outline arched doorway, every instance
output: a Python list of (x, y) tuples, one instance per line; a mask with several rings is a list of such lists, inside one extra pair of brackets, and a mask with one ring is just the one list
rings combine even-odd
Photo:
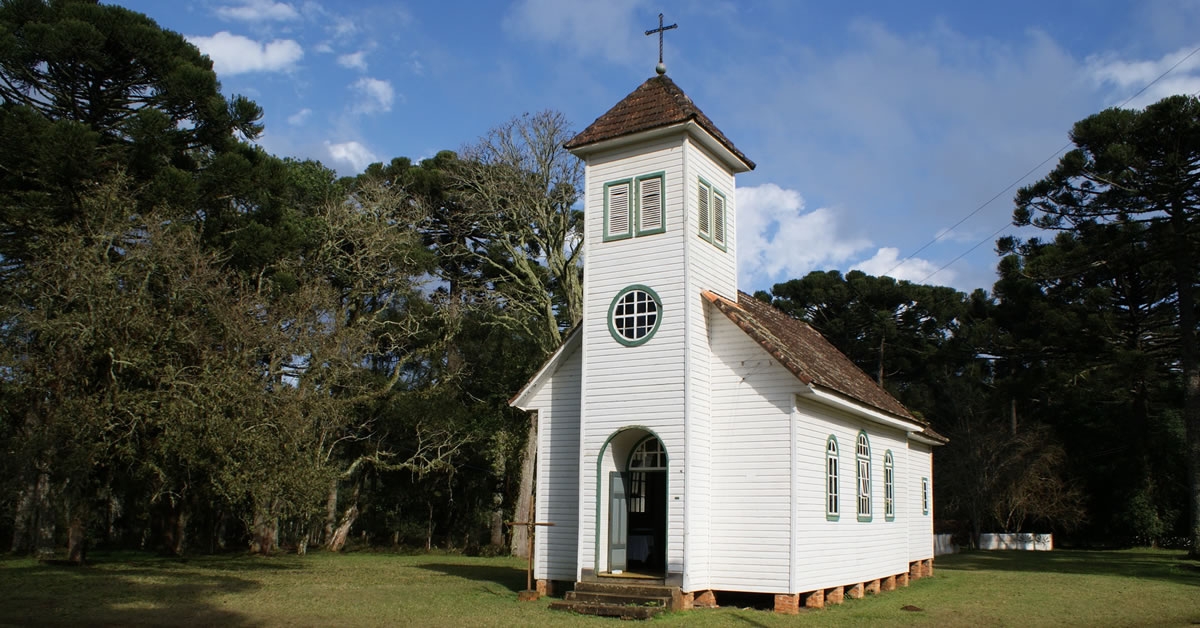
[(617, 468), (608, 473), (607, 544), (607, 572), (614, 574), (640, 574), (658, 576), (665, 574), (666, 560), (668, 489), (667, 479), (668, 463), (667, 453), (660, 439), (654, 434), (640, 430), (636, 440), (624, 447), (614, 445), (613, 456), (619, 462)]

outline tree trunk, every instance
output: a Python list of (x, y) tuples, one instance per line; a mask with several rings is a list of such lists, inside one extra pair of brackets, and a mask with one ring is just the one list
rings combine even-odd
[(82, 505), (76, 505), (72, 510), (68, 525), (68, 561), (74, 564), (81, 565), (85, 562), (86, 556), (86, 508)]
[(35, 520), (36, 530), (35, 553), (38, 558), (49, 558), (53, 556), (55, 551), (56, 517), (51, 494), (52, 488), (49, 471), (43, 470), (38, 475), (36, 494), (36, 511)]
[(503, 510), (497, 509), (492, 512), (491, 519), (491, 524), (490, 545), (497, 547), (503, 546), (504, 542), (504, 531)]
[(331, 480), (327, 497), (325, 523), (321, 542), (327, 545), (331, 542), (333, 537), (335, 524), (337, 523), (337, 504), (340, 481), (336, 478)]
[(493, 509), (491, 515), (490, 538), (490, 545), (494, 547), (502, 547), (504, 543), (504, 484), (503, 480), (506, 472), (506, 454), (502, 450), (499, 454), (499, 459), (494, 466), (496, 485), (493, 495)]
[(342, 551), (347, 541), (353, 525), (360, 513), (358, 505), (358, 500), (360, 491), (360, 487), (356, 483), (351, 499), (351, 503), (345, 510), (340, 522), (332, 532), (327, 543), (326, 548), (331, 551), (338, 552)]
[(252, 537), (250, 551), (255, 554), (266, 555), (270, 554), (276, 546), (278, 520), (273, 514), (274, 509), (260, 505), (256, 507), (251, 533)]
[(431, 500), (427, 500), (427, 509), (428, 513), (427, 524), (427, 530), (425, 548), (426, 551), (430, 551), (432, 547), (433, 520), (434, 508)]
[[(518, 517), (523, 513), (530, 512), (535, 493), (536, 463), (538, 434), (537, 427), (537, 412), (530, 412), (530, 421), (525, 450), (521, 463), (521, 470), (518, 497), (514, 511)], [(513, 526), (512, 535), (511, 555), (527, 558), (529, 554), (529, 548), (527, 528), (520, 526)]]
[(11, 553), (23, 553), (29, 549), (29, 537), (30, 529), (36, 527), (34, 506), (36, 502), (37, 488), (37, 479), (32, 479), (20, 490), (14, 512), (13, 527), (13, 533)]
[(188, 511), (181, 501), (167, 505), (167, 512), (162, 522), (163, 550), (172, 555), (181, 556), (186, 546), (186, 529), (188, 517)]

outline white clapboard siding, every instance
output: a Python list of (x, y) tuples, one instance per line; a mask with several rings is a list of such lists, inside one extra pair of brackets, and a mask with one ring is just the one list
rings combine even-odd
[(709, 315), (712, 352), (710, 379), (712, 395), (711, 437), (712, 441), (709, 579), (712, 589), (772, 593), (786, 592), (789, 588), (791, 515), (790, 494), (790, 407), (799, 382), (721, 313), (710, 307)]
[(535, 533), (535, 577), (540, 579), (575, 580), (577, 575), (579, 444), (581, 353), (578, 348), (558, 358), (556, 370), (545, 374), (538, 389), (533, 392), (526, 407), (537, 411), (538, 423), (538, 472), (535, 510), (537, 520), (555, 523), (554, 527), (538, 527)]
[[(930, 446), (913, 441), (909, 441), (910, 472), (907, 474), (909, 495), (906, 500), (910, 512), (909, 547), (909, 560), (914, 561), (932, 558), (934, 554), (933, 515), (933, 497), (932, 454)], [(928, 481), (928, 513), (923, 512), (922, 503), (922, 477)]]
[[(606, 570), (608, 466), (618, 464), (613, 456), (632, 446), (635, 432), (609, 442), (623, 428), (639, 427), (659, 436), (669, 457), (667, 561), (670, 572), (683, 571), (683, 481), (686, 458), (684, 450), (685, 330), (686, 291), (683, 222), (684, 214), (682, 138), (677, 136), (589, 158), (586, 169), (586, 195), (585, 240), (588, 244), (584, 296), (584, 344), (580, 522), (579, 554), (582, 569)], [(663, 172), (662, 200), (664, 233), (603, 242), (603, 212), (591, 210), (602, 207), (605, 183)], [(647, 343), (634, 347), (621, 345), (609, 333), (608, 311), (614, 297), (630, 285), (646, 285), (658, 295), (662, 306), (658, 330)], [(598, 465), (603, 451), (608, 461)]]
[[(903, 432), (879, 425), (801, 398), (797, 405), (799, 419), (797, 469), (796, 563), (792, 588), (797, 592), (857, 583), (906, 572), (908, 568), (907, 540), (909, 528), (902, 510), (898, 508), (894, 518), (888, 520), (884, 511), (884, 453), (892, 451), (897, 479), (904, 473), (906, 436)], [(866, 430), (870, 446), (871, 498), (871, 521), (860, 521), (857, 510), (857, 471), (856, 440), (861, 430)], [(840, 515), (836, 521), (828, 520), (826, 514), (826, 446), (830, 434), (836, 438), (839, 446), (839, 485)], [(901, 482), (897, 481), (897, 502), (903, 490)]]
[[(710, 153), (697, 143), (688, 141), (686, 148), (688, 207), (687, 223), (690, 271), (691, 280), (702, 290), (709, 290), (733, 300), (737, 297), (737, 275), (735, 217), (736, 207), (735, 179), (733, 174), (712, 157)], [(702, 229), (700, 201), (697, 189), (700, 178), (725, 195), (725, 246), (723, 251), (699, 236)]]
[(679, 222), (687, 250), (687, 316), (689, 325), (687, 344), (687, 429), (688, 465), (685, 476), (688, 481), (685, 497), (687, 534), (686, 563), (683, 585), (685, 590), (711, 589), (712, 537), (712, 451), (714, 444), (712, 432), (711, 340), (709, 334), (709, 307), (700, 294), (706, 289), (736, 300), (736, 249), (731, 245), (722, 250), (701, 237), (701, 199), (696, 190), (701, 178), (723, 192), (732, 200), (734, 189), (734, 175), (697, 143), (689, 139), (684, 142), (684, 181), (680, 188), (686, 191), (684, 202), (686, 213)]

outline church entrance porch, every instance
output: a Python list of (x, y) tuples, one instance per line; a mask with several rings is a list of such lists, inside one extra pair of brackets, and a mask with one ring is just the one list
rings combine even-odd
[(602, 560), (598, 575), (607, 576), (662, 578), (666, 572), (668, 485), (667, 480), (668, 462), (667, 453), (660, 439), (649, 431), (635, 428), (621, 431), (611, 438), (600, 456), (602, 500), (598, 512), (598, 528), (602, 528), (597, 555)]

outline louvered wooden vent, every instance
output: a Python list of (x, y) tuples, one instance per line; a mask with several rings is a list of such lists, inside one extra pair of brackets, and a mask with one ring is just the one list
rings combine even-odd
[(640, 230), (645, 231), (657, 230), (663, 228), (662, 178), (655, 177), (640, 181)]

